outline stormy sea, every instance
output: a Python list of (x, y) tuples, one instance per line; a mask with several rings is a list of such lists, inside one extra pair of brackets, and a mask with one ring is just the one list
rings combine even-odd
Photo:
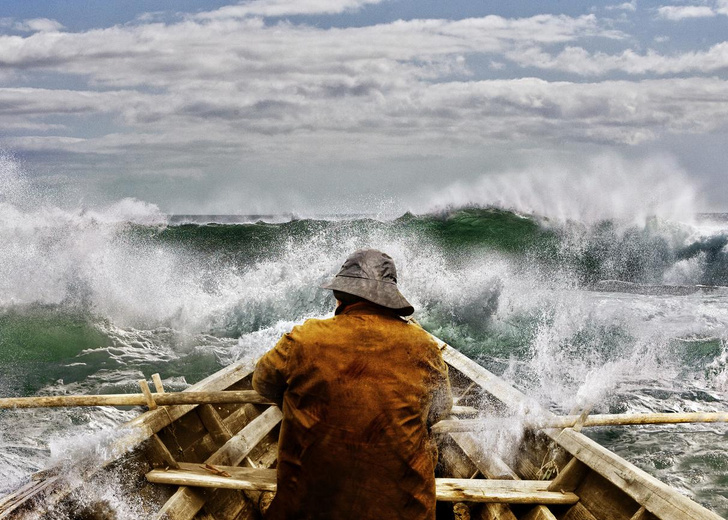
[[(559, 414), (590, 406), (593, 413), (728, 411), (728, 214), (700, 214), (700, 208), (678, 218), (658, 212), (631, 219), (594, 216), (560, 218), (549, 212), (524, 212), (514, 204), (451, 204), (422, 212), (393, 215), (167, 215), (142, 200), (127, 199), (91, 209), (63, 206), (29, 186), (13, 172), (4, 171), (0, 193), (0, 395), (4, 396), (138, 392), (137, 380), (160, 372), (167, 390), (181, 390), (232, 362), (264, 353), (286, 330), (308, 318), (332, 316), (335, 301), (318, 285), (333, 275), (349, 253), (360, 247), (374, 247), (393, 255), (399, 270), (400, 289), (416, 307), (415, 317), (424, 327)], [(613, 451), (721, 515), (728, 516), (728, 426), (699, 424), (662, 426), (623, 426), (587, 429), (585, 433)], [(0, 495), (26, 482), (32, 472), (90, 454), (124, 422), (139, 413), (140, 409), (79, 408), (0, 411)], [(98, 489), (120, 518), (134, 518), (134, 498), (114, 493), (113, 484)]]

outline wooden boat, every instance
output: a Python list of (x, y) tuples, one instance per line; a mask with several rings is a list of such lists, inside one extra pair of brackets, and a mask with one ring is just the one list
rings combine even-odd
[[(437, 480), (438, 518), (497, 520), (721, 520), (718, 516), (571, 428), (528, 431), (520, 437), (514, 460), (505, 460), (484, 447), (476, 434), (466, 432), (439, 434), (441, 469)], [(125, 425), (125, 432), (115, 445), (116, 451), (101, 464), (83, 469), (81, 483), (101, 480), (116, 471), (122, 491), (137, 498), (147, 518), (179, 520), (236, 520), (260, 518), (275, 489), (276, 444), (281, 413), (277, 407), (259, 403), (215, 405), (178, 405), (153, 408)], [(116, 517), (101, 499), (89, 504), (63, 473), (49, 470), (36, 474), (28, 484), (0, 500), (0, 519), (58, 518), (107, 519)], [(456, 405), (454, 412), (498, 414), (536, 413), (550, 415), (518, 390), (443, 342), (442, 354), (448, 364)], [(250, 390), (253, 363), (243, 362), (230, 366), (191, 387), (188, 391)]]

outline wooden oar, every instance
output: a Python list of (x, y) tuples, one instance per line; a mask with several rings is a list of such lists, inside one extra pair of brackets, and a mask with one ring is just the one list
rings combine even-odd
[(146, 405), (152, 407), (149, 399), (150, 395), (154, 404), (158, 406), (172, 405), (245, 403), (274, 404), (253, 390), (244, 390), (236, 391), (155, 393), (92, 395), (42, 396), (11, 398), (0, 398), (0, 409), (47, 407), (100, 406), (129, 406)]
[[(538, 429), (569, 428), (574, 426), (582, 419), (582, 427), (622, 425), (667, 424), (728, 422), (728, 412), (693, 412), (691, 413), (654, 413), (632, 414), (597, 414), (589, 416), (585, 419), (580, 416), (574, 415), (555, 417), (546, 420), (538, 421), (533, 424), (526, 424), (528, 428)], [(494, 429), (504, 422), (516, 420), (518, 418), (508, 417), (501, 418), (494, 417), (485, 419), (444, 420), (433, 425), (432, 432), (440, 434), (445, 433), (481, 431), (490, 428)]]

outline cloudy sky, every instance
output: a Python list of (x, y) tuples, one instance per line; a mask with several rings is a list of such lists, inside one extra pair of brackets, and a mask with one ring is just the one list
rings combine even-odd
[(0, 150), (13, 156), (32, 180), (78, 205), (135, 197), (176, 213), (376, 212), (384, 206), (422, 211), (432, 202), (493, 191), (482, 186), (505, 186), (509, 178), (534, 179), (542, 187), (564, 170), (609, 184), (615, 174), (626, 187), (687, 177), (699, 196), (701, 210), (728, 210), (728, 0), (636, 1), (621, 3), (562, 0), (550, 2), (469, 0), (252, 0), (235, 4), (221, 0), (86, 0), (22, 0), (0, 4)]

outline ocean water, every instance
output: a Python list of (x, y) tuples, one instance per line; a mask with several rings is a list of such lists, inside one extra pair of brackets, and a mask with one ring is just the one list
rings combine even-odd
[[(104, 207), (82, 209), (58, 203), (31, 186), (14, 161), (0, 160), (0, 373), (1, 396), (137, 391), (137, 380), (159, 371), (168, 389), (180, 390), (233, 361), (262, 354), (286, 331), (307, 318), (331, 316), (334, 304), (331, 294), (318, 288), (354, 249), (370, 246), (388, 252), (397, 262), (401, 291), (412, 301), (420, 324), (558, 413), (588, 407), (595, 413), (728, 410), (728, 215), (700, 213), (685, 200), (686, 187), (673, 177), (660, 194), (660, 203), (633, 209), (614, 203), (572, 205), (574, 193), (558, 200), (558, 179), (541, 201), (522, 178), (516, 186), (519, 197), (492, 199), (484, 188), (479, 202), (456, 197), (419, 214), (321, 217), (285, 215), (168, 216), (144, 201), (125, 199)], [(723, 516), (728, 516), (728, 427), (720, 425), (591, 428), (587, 435)], [(0, 411), (0, 494), (22, 484), (32, 472), (54, 464), (67, 464), (95, 452), (120, 424), (138, 412), (108, 408)], [(113, 486), (95, 490), (121, 518), (135, 518), (135, 498), (113, 493)], [(610, 201), (638, 200), (634, 185), (611, 182)], [(481, 439), (506, 455), (512, 446), (507, 437), (490, 432)], [(600, 190), (579, 189), (592, 197)]]

